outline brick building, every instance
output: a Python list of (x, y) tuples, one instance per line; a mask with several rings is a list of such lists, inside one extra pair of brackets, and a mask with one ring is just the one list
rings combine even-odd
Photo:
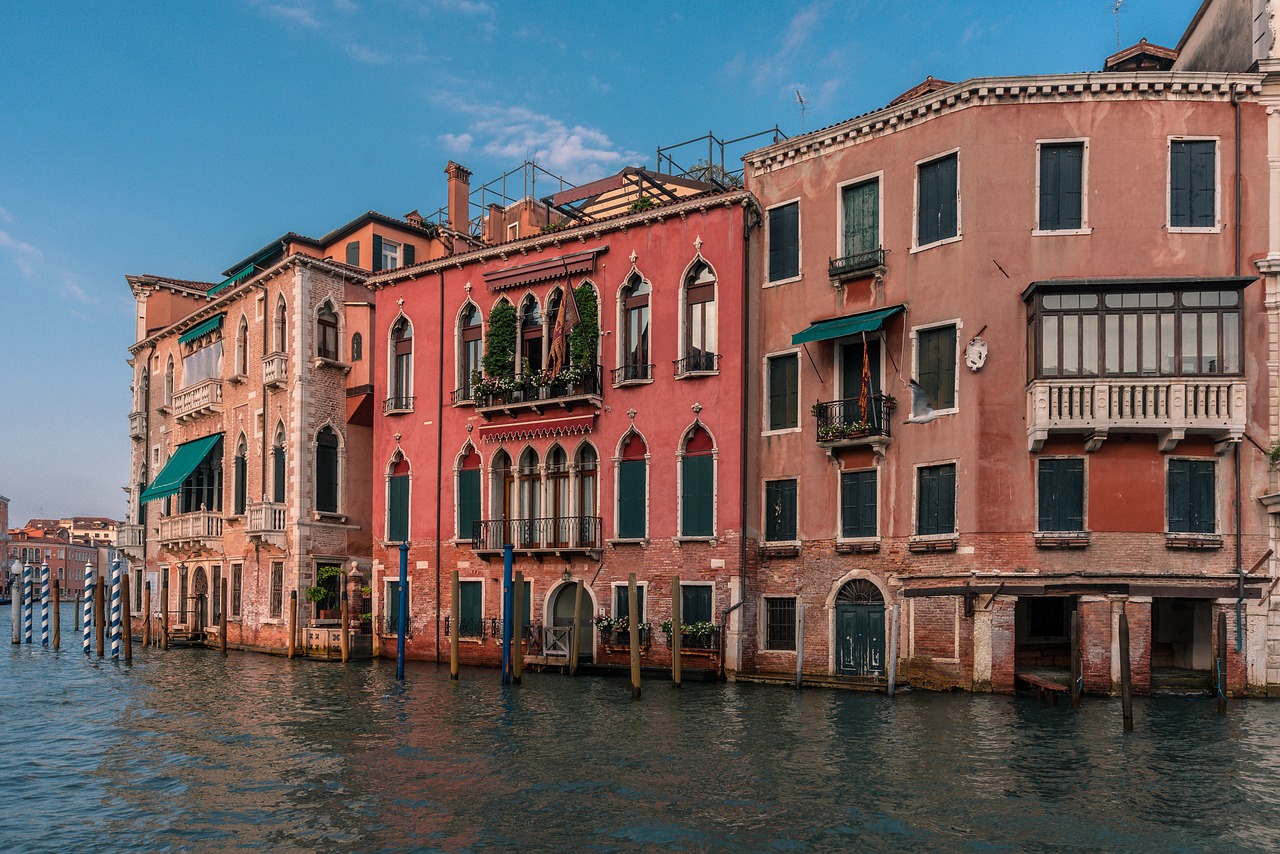
[(1230, 690), (1266, 685), (1272, 523), (1260, 495), (1277, 492), (1268, 448), (1276, 442), (1276, 287), (1257, 276), (1279, 249), (1276, 189), (1268, 200), (1268, 158), (1280, 138), (1263, 100), (1272, 83), (1253, 62), (1199, 65), (1195, 45), (1221, 4), (1206, 4), (1178, 52), (1144, 43), (1115, 55), (1100, 73), (942, 81), (931, 78), (882, 109), (748, 154), (746, 180), (765, 212), (764, 238), (753, 254), (751, 394), (747, 530), (760, 555), (746, 592), (743, 669), (793, 673), (799, 644), (808, 674), (881, 681), (896, 641), (898, 675), (919, 686), (1011, 691), (1018, 671), (1062, 673), (1069, 663), (1071, 618), (1080, 615), (1084, 689), (1110, 692), (1119, 678), (1118, 615), (1127, 613), (1135, 689), (1209, 679), (1219, 615), (1226, 615)]
[[(99, 546), (88, 539), (71, 537), (66, 529), (48, 529), (30, 524), (24, 528), (9, 531), (5, 551), (11, 569), (17, 561), (17, 572), (27, 563), (37, 567), (48, 562), (51, 580), (56, 580), (66, 596), (75, 596), (84, 589), (85, 564), (92, 563), (98, 568), (110, 560)], [(38, 588), (39, 577), (37, 573), (36, 582)]]

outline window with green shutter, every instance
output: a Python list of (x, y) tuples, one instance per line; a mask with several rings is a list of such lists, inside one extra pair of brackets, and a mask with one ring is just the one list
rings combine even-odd
[(409, 475), (392, 475), (388, 480), (387, 540), (391, 542), (403, 542), (408, 540), (409, 498)]
[(386, 580), (386, 602), (384, 615), (387, 634), (394, 634), (398, 632), (400, 611), (400, 582), (396, 580)]
[(956, 406), (955, 392), (957, 355), (956, 348), (957, 334), (955, 325), (948, 325), (918, 331), (917, 337), (917, 351), (918, 383), (924, 391), (929, 405), (934, 410), (952, 409)]
[(877, 536), (878, 480), (877, 470), (846, 472), (841, 473), (841, 536), (845, 538), (862, 538)]
[(712, 595), (712, 586), (708, 584), (687, 584), (681, 584), (681, 593), (682, 609), (681, 616), (683, 625), (691, 625), (701, 622), (713, 622)]
[(348, 265), (358, 267), (360, 262), (359, 241), (351, 241), (346, 244), (346, 262)]
[(916, 535), (938, 535), (955, 533), (955, 494), (956, 464), (935, 465), (918, 468)]
[(771, 209), (767, 212), (768, 222), (768, 281), (775, 282), (794, 278), (799, 275), (799, 245), (798, 202), (793, 202)]
[(843, 254), (847, 257), (873, 251), (880, 248), (879, 223), (880, 192), (878, 179), (874, 179), (843, 188), (842, 192), (843, 226)]
[(796, 497), (797, 483), (795, 479), (768, 481), (765, 485), (765, 541), (770, 542), (789, 542), (797, 539), (797, 514)]
[(685, 456), (681, 462), (682, 473), (681, 532), (682, 536), (713, 536), (713, 507), (714, 461), (712, 455), (707, 455)]
[(483, 612), (482, 607), (483, 581), (460, 581), (459, 586), (460, 591), (459, 608), (459, 624), (458, 631), (459, 637), (483, 637)]
[(790, 353), (768, 358), (767, 380), (768, 384), (769, 430), (776, 430), (794, 428), (799, 424), (798, 385), (798, 354)]
[(1038, 461), (1038, 531), (1083, 531), (1084, 501), (1084, 460), (1079, 458), (1063, 458), (1059, 459), (1042, 459)]
[(1176, 533), (1216, 533), (1216, 507), (1215, 500), (1216, 464), (1214, 460), (1173, 459), (1168, 461), (1167, 482), (1167, 501), (1168, 531)]
[(1039, 229), (1044, 231), (1057, 230), (1079, 230), (1082, 226), (1083, 142), (1041, 144), (1039, 151)]
[(375, 273), (383, 270), (383, 240), (381, 236), (375, 234), (372, 238), (372, 268)]
[[(614, 584), (613, 589), (614, 594), (613, 609), (613, 617), (630, 617), (629, 602), (629, 584)], [(645, 619), (645, 586), (637, 583), (638, 622), (643, 623)]]
[(1212, 228), (1216, 226), (1216, 140), (1175, 140), (1170, 143), (1169, 212), (1171, 227), (1197, 228)]
[(953, 153), (920, 166), (918, 170), (917, 229), (917, 246), (923, 246), (942, 240), (954, 237), (958, 234), (958, 155)]
[(617, 537), (626, 539), (643, 539), (646, 535), (646, 498), (647, 464), (644, 459), (625, 459), (619, 463), (618, 474), (618, 526)]
[(481, 520), (480, 472), (479, 468), (463, 468), (458, 475), (457, 524), (456, 536), (460, 539), (472, 539), (475, 534), (475, 524)]

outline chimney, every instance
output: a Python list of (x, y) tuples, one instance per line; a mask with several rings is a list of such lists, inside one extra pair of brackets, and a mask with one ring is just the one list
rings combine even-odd
[(447, 198), (449, 226), (456, 231), (466, 233), (468, 229), (469, 215), (469, 180), (471, 172), (459, 164), (449, 160), (445, 170), (448, 180)]
[(491, 246), (505, 241), (505, 219), (503, 206), (492, 202), (488, 207), (488, 211), (486, 220), (485, 241)]

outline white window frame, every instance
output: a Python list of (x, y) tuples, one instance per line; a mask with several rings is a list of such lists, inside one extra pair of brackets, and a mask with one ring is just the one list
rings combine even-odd
[[(927, 331), (948, 326), (954, 326), (956, 330), (956, 348), (954, 356), (956, 365), (956, 369), (954, 373), (954, 392), (955, 405), (945, 409), (933, 409), (934, 416), (958, 414), (960, 407), (960, 387), (959, 354), (961, 350), (960, 335), (964, 325), (959, 317), (947, 320), (911, 327), (909, 334), (912, 353), (912, 377), (919, 378), (919, 345), (918, 336), (920, 332)], [(908, 414), (907, 421), (912, 423), (913, 419)], [(908, 404), (908, 413), (910, 409)]]
[[(765, 354), (762, 359), (762, 382), (763, 386), (761, 436), (769, 436), (803, 432), (804, 427), (803, 413), (800, 402), (803, 398), (802, 393), (802, 360), (797, 346)], [(770, 360), (794, 354), (797, 363), (796, 416), (797, 423), (795, 427), (771, 428), (769, 406), (771, 389), (770, 380)]]
[[(676, 455), (677, 473), (677, 485), (676, 526), (678, 533), (675, 538), (676, 542), (715, 542), (718, 537), (719, 444), (711, 430), (703, 423), (695, 422), (712, 437), (713, 447), (711, 452), (713, 475), (712, 502), (712, 532), (708, 535), (695, 535), (685, 534), (683, 530), (683, 462), (686, 456), (685, 448), (693, 429), (693, 424), (682, 433), (679, 448)], [(646, 530), (649, 531), (648, 502), (651, 487), (647, 481), (646, 502)], [(647, 474), (651, 474), (652, 469), (648, 468)]]
[[(1165, 170), (1165, 200), (1166, 204), (1165, 217), (1166, 230), (1170, 233), (1207, 234), (1221, 233), (1223, 225), (1222, 210), (1222, 184), (1221, 180), (1222, 150), (1221, 137), (1209, 135), (1187, 135), (1168, 135), (1165, 150), (1166, 165)], [(1171, 174), (1172, 164), (1172, 143), (1177, 142), (1195, 142), (1198, 141), (1211, 141), (1215, 143), (1214, 176), (1214, 226), (1206, 227), (1172, 226)]]
[(836, 184), (836, 232), (835, 236), (836, 244), (835, 252), (832, 257), (837, 258), (844, 257), (844, 246), (843, 241), (845, 228), (843, 196), (846, 188), (869, 182), (874, 180), (878, 183), (877, 214), (877, 244), (882, 249), (884, 244), (884, 170), (879, 170)]
[[(914, 162), (913, 171), (912, 244), (909, 255), (932, 248), (957, 242), (963, 238), (961, 182), (962, 164), (959, 155), (959, 146), (935, 153)], [(921, 167), (945, 158), (953, 154), (956, 156), (956, 184), (955, 188), (956, 206), (956, 235), (922, 245), (919, 241), (919, 217), (920, 185), (919, 176)]]
[[(456, 635), (460, 643), (471, 643), (482, 644), (484, 640), (483, 623), (485, 619), (487, 600), (488, 598), (486, 580), (483, 576), (468, 576), (464, 577), (459, 573), (459, 596), (461, 597), (462, 584), (470, 582), (479, 583), (481, 592), (480, 607), (480, 618), (482, 625), (481, 637), (464, 637), (458, 634), (458, 626), (451, 626), (452, 630)], [(503, 597), (499, 588), (499, 609), (504, 606)], [(461, 600), (458, 604), (459, 622), (462, 618)], [(449, 608), (452, 612), (452, 602)]]
[[(715, 581), (701, 581), (697, 580), (685, 581), (682, 578), (681, 585), (681, 595), (683, 598), (683, 589), (690, 587), (705, 587), (710, 588), (711, 592), (710, 600), (711, 604), (711, 621), (713, 625), (718, 625), (715, 623), (716, 613), (716, 587), (717, 585)], [(686, 625), (690, 624), (687, 618), (687, 615), (683, 613), (683, 600), (682, 602), (682, 623)], [(676, 627), (673, 624), (673, 632)]]
[(384, 237), (381, 239), (382, 266), (381, 270), (385, 271), (397, 269), (402, 266), (401, 261), (403, 255), (401, 242), (390, 240)]
[[(643, 459), (645, 466), (645, 501), (644, 505), (645, 535), (639, 538), (626, 538), (616, 537), (606, 541), (611, 544), (647, 544), (649, 539), (650, 525), (650, 505), (652, 493), (652, 460), (649, 442), (645, 435), (633, 426), (621, 438), (626, 439), (633, 434), (638, 437), (645, 443), (646, 452)], [(620, 496), (619, 492), (620, 474), (620, 466), (624, 461), (621, 455), (624, 444), (620, 441), (612, 458), (613, 470), (612, 530), (616, 535), (620, 526)]]
[[(388, 567), (394, 571), (383, 575), (382, 600), (376, 604), (382, 615), (382, 626), (375, 623), (374, 630), (375, 634), (382, 635), (386, 620), (390, 615), (385, 610), (390, 599), (389, 590), (390, 585), (399, 583), (398, 562), (398, 557), (396, 567)], [(412, 597), (413, 577), (410, 573), (406, 580), (406, 593), (408, 597), (409, 606), (408, 610), (409, 620), (412, 621)]]
[[(801, 204), (801, 197), (797, 196), (777, 203), (765, 208), (764, 233), (765, 247), (763, 269), (763, 282), (762, 287), (767, 288), (803, 280), (803, 233)], [(769, 215), (771, 211), (790, 205), (794, 203), (797, 207), (797, 274), (791, 277), (772, 281), (768, 279), (769, 271), (768, 261), (770, 248), (769, 243)]]
[[(800, 513), (801, 497), (800, 483), (802, 479), (799, 474), (770, 476), (762, 478), (760, 484), (760, 500), (761, 504), (760, 523), (760, 544), (770, 547), (789, 546), (797, 546), (801, 544), (800, 527), (801, 511)], [(768, 516), (767, 497), (768, 483), (794, 481), (796, 485), (796, 495), (795, 522), (796, 538), (789, 540), (767, 540)]]
[[(1036, 179), (1033, 200), (1033, 223), (1032, 236), (1056, 236), (1087, 235), (1092, 233), (1088, 213), (1089, 185), (1088, 181), (1089, 171), (1090, 141), (1088, 137), (1040, 139), (1036, 141), (1035, 161)], [(1041, 148), (1045, 145), (1078, 144), (1082, 145), (1081, 174), (1081, 227), (1077, 229), (1044, 230), (1040, 228), (1040, 209), (1039, 205), (1041, 176)]]

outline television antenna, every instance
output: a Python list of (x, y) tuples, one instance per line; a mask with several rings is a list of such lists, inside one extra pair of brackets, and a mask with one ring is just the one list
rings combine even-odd
[[(807, 101), (799, 89), (795, 90), (797, 103), (799, 104), (801, 113), (801, 134), (805, 133), (805, 113), (807, 105)], [(1122, 2), (1122, 0), (1117, 0), (1117, 2)]]
[(1116, 50), (1119, 51), (1121, 47), (1120, 22), (1120, 12), (1127, 0), (1114, 0), (1114, 4), (1111, 11), (1114, 16), (1115, 22)]

